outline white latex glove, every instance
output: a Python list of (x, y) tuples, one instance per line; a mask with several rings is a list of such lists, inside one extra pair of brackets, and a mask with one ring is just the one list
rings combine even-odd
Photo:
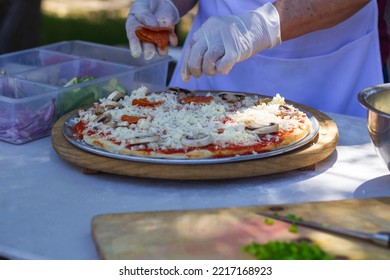
[(280, 21), (278, 12), (272, 3), (267, 3), (256, 10), (237, 16), (218, 16), (210, 17), (194, 34), (191, 42), (184, 55), (181, 72), (183, 81), (188, 81), (191, 75), (197, 78), (203, 73), (207, 75), (226, 74), (230, 71), (235, 63), (245, 60), (265, 49), (271, 48), (281, 43)]
[[(143, 51), (146, 60), (152, 59), (157, 53), (161, 56), (167, 55), (168, 49), (164, 50), (157, 48), (154, 44), (140, 41), (135, 34), (135, 30), (139, 27), (143, 26), (160, 27), (169, 27), (174, 28), (174, 25), (180, 20), (179, 12), (173, 3), (169, 0), (136, 0), (133, 4), (129, 12), (126, 23), (126, 30), (130, 48), (131, 55), (136, 58), (140, 57)], [(178, 42), (177, 36), (173, 33), (169, 39), (171, 45), (176, 46)]]

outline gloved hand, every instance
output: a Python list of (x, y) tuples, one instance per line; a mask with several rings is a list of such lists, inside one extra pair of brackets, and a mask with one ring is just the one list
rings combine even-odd
[[(146, 60), (153, 58), (157, 52), (161, 56), (167, 55), (168, 49), (164, 50), (157, 48), (154, 44), (145, 42), (140, 42), (135, 33), (136, 29), (142, 26), (161, 27), (170, 27), (174, 28), (174, 25), (177, 24), (180, 18), (178, 10), (170, 0), (136, 0), (131, 7), (126, 23), (126, 30), (130, 48), (131, 55), (136, 58), (140, 57), (142, 52), (144, 52), (144, 56)], [(178, 42), (177, 36), (173, 33), (169, 39), (171, 45), (176, 46)]]
[(185, 53), (181, 71), (182, 79), (187, 82), (192, 74), (195, 77), (200, 77), (203, 72), (205, 75), (226, 74), (230, 71), (235, 63), (245, 60), (261, 51), (275, 46), (281, 43), (280, 21), (278, 12), (272, 3), (267, 3), (256, 10), (237, 16), (218, 16), (210, 17), (194, 34), (191, 42)]

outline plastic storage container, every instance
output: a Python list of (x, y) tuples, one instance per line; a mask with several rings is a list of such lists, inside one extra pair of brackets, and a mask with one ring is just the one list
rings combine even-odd
[(151, 60), (145, 60), (142, 56), (138, 59), (133, 58), (130, 54), (129, 48), (124, 48), (108, 46), (101, 44), (92, 43), (88, 42), (75, 40), (76, 41), (67, 41), (53, 44), (42, 47), (43, 49), (62, 53), (69, 55), (94, 59), (122, 64), (130, 66), (136, 66), (133, 79), (134, 79), (134, 84), (138, 86), (144, 85), (152, 91), (157, 91), (165, 89), (167, 83), (168, 65), (171, 60), (170, 56), (161, 58), (157, 57)]
[(138, 60), (133, 59), (127, 49), (108, 46), (80, 41), (64, 42), (0, 56), (0, 140), (16, 144), (21, 144), (39, 138), (50, 135), (51, 129), (56, 120), (71, 111), (85, 106), (89, 106), (100, 98), (106, 97), (113, 91), (118, 89), (127, 93), (143, 85), (154, 91), (165, 89), (168, 69), (169, 58), (158, 59), (146, 62), (142, 59)]
[(54, 87), (48, 85), (44, 85), (9, 77), (0, 78), (0, 139), (12, 143), (19, 144), (33, 140), (50, 134), (50, 130), (56, 120), (55, 113), (55, 100)]
[[(100, 79), (105, 77), (128, 72), (134, 73), (134, 68), (122, 65), (104, 62), (96, 60), (86, 59), (82, 58), (62, 63), (39, 68), (29, 71), (27, 71), (14, 75), (18, 78), (30, 81), (52, 85), (58, 87), (65, 87), (75, 85), (84, 80), (91, 82), (95, 79)], [(91, 79), (82, 79), (87, 77)], [(77, 76), (77, 80), (73, 79)]]
[(71, 60), (75, 58), (74, 56), (64, 54), (56, 52), (46, 51), (47, 50), (31, 49), (33, 50), (22, 51), (4, 55), (0, 56), (0, 75), (8, 75), (22, 72), (27, 71), (38, 68), (44, 66), (55, 64)]

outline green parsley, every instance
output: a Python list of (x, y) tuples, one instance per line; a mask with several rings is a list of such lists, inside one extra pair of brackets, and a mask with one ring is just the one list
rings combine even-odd
[(243, 246), (242, 250), (252, 255), (259, 260), (331, 260), (335, 258), (333, 257), (321, 249), (318, 245), (304, 241), (299, 242), (289, 241), (271, 241), (264, 244), (259, 244), (255, 242), (249, 245)]
[(264, 221), (267, 225), (273, 225), (274, 224), (274, 220), (269, 218), (265, 218)]
[(298, 226), (296, 224), (292, 224), (289, 229), (289, 232), (293, 233), (297, 233), (298, 231)]
[(289, 214), (285, 217), (288, 219), (292, 221), (303, 221), (303, 218), (302, 217), (298, 217), (293, 214)]

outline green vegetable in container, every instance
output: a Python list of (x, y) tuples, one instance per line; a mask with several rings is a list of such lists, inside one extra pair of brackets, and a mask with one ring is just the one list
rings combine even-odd
[[(89, 105), (98, 100), (99, 98), (99, 92), (95, 84), (90, 86), (78, 87), (68, 91), (59, 94), (56, 102), (57, 102), (56, 106), (57, 110), (57, 118), (58, 118), (77, 108)], [(70, 87), (82, 83), (96, 79), (92, 76), (84, 76), (80, 78), (78, 77), (74, 77), (65, 84), (64, 87)]]
[(114, 79), (111, 79), (107, 85), (103, 87), (103, 89), (110, 93), (116, 90), (117, 90), (124, 94), (127, 94), (127, 90), (121, 85), (119, 84), (117, 79), (113, 78)]
[(79, 82), (78, 83), (78, 78), (76, 77), (74, 77), (63, 86), (66, 87), (67, 87), (78, 84)]
[[(101, 87), (98, 85), (94, 84), (86, 86), (81, 86), (62, 93), (58, 95), (56, 102), (57, 114), (57, 119), (64, 115), (78, 108), (89, 106), (101, 98), (115, 90), (118, 90), (125, 94), (127, 92), (125, 88), (119, 84), (117, 79), (113, 78), (105, 86)], [(74, 77), (65, 84), (64, 87), (70, 87), (96, 79), (95, 77), (86, 75), (80, 78), (78, 77)]]
[(92, 76), (85, 76), (81, 78), (75, 77), (74, 77), (63, 86), (63, 87), (67, 87), (81, 83), (86, 82), (92, 80), (93, 80), (96, 78)]

